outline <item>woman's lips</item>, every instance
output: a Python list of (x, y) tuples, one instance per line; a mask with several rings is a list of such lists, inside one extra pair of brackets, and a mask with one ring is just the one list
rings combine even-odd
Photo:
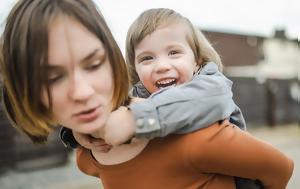
[(98, 107), (96, 108), (95, 108), (85, 111), (83, 111), (74, 115), (76, 118), (77, 119), (81, 122), (91, 122), (95, 120), (99, 115), (100, 111), (100, 108)]

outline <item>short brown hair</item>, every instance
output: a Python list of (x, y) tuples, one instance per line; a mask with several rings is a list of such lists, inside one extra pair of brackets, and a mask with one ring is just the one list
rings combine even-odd
[[(33, 142), (42, 143), (46, 141), (49, 134), (56, 123), (52, 122), (51, 102), (52, 102), (48, 84), (45, 77), (45, 68), (48, 63), (48, 31), (52, 21), (60, 16), (66, 16), (74, 18), (84, 26), (92, 33), (96, 35), (103, 44), (109, 59), (112, 69), (114, 81), (113, 107), (115, 108), (123, 103), (128, 97), (129, 79), (126, 65), (121, 52), (110, 31), (103, 17), (92, 0), (19, 0), (9, 14), (2, 38), (3, 42), (1, 49), (1, 72), (3, 79), (3, 96), (6, 112), (15, 127), (25, 133), (31, 138)], [(50, 108), (45, 107), (41, 100), (41, 91), (43, 86), (47, 87)]]
[(211, 61), (215, 62), (218, 66), (221, 71), (222, 69), (222, 63), (219, 55), (212, 46), (200, 30), (195, 27), (189, 20), (173, 10), (165, 8), (159, 8), (155, 9), (151, 9), (147, 10), (140, 15), (133, 23), (130, 27), (127, 34), (126, 41), (126, 61), (128, 65), (131, 78), (131, 83), (134, 84), (139, 80), (135, 67), (135, 48), (146, 36), (150, 34), (156, 30), (160, 27), (167, 26), (168, 24), (177, 23), (179, 22), (184, 24), (188, 27), (189, 31), (188, 40), (190, 46), (193, 51), (196, 61), (200, 64), (205, 63)]

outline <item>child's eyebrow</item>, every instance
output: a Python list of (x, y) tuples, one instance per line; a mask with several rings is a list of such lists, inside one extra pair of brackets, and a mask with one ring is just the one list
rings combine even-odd
[(177, 47), (182, 48), (182, 45), (180, 44), (174, 43), (176, 44), (171, 44), (167, 46), (167, 49), (175, 48), (179, 48)]
[(152, 54), (151, 53), (151, 51), (140, 51), (142, 52), (138, 52), (136, 55), (136, 59), (141, 58), (143, 56)]

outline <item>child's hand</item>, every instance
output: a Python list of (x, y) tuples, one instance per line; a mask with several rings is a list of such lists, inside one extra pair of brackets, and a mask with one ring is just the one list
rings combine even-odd
[(121, 106), (116, 110), (112, 112), (111, 113), (104, 129), (104, 139), (106, 143), (111, 145), (114, 146), (122, 144), (126, 142), (132, 138), (135, 132), (135, 121), (133, 115), (129, 109), (127, 107)]
[(224, 119), (221, 123), (220, 125), (223, 126), (232, 125), (229, 121), (228, 119)]
[(113, 147), (110, 145), (106, 144), (104, 140), (99, 138), (100, 139), (98, 139), (86, 134), (83, 134), (72, 131), (74, 137), (79, 144), (85, 148), (90, 149), (90, 150), (105, 153), (106, 153)]

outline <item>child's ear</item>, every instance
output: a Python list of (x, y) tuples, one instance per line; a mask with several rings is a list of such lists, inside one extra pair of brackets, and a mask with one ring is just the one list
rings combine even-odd
[(201, 65), (197, 64), (196, 65), (194, 69), (193, 74), (194, 74), (200, 69)]
[(203, 63), (202, 59), (201, 59), (199, 60), (196, 62), (195, 61), (196, 64), (194, 70), (194, 74), (199, 71), (200, 68), (201, 70)]

